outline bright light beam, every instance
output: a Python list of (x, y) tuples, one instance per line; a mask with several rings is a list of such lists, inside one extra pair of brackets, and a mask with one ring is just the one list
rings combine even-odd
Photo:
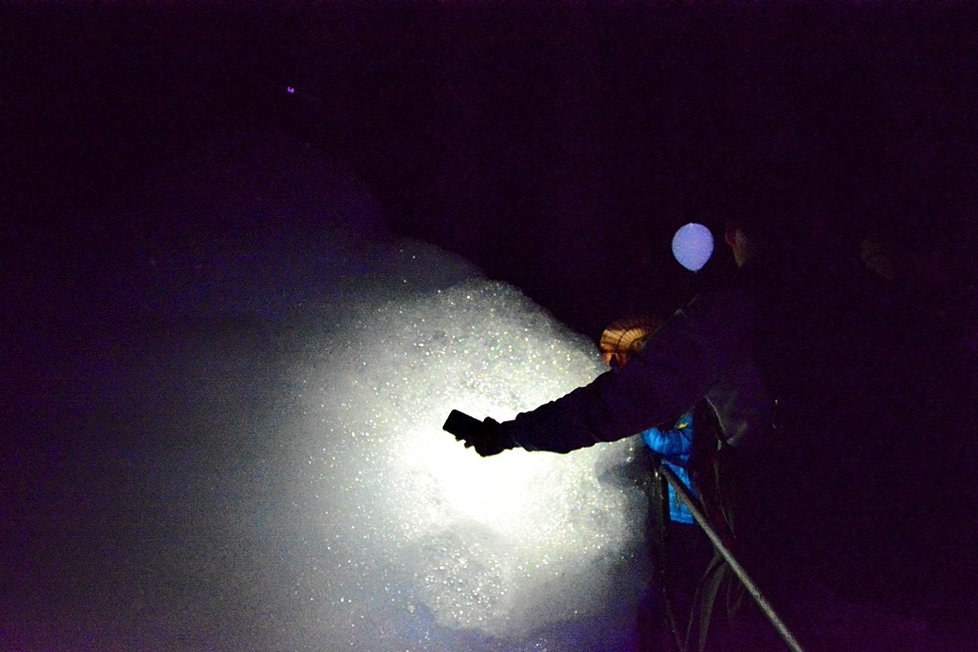
[[(317, 563), (333, 577), (356, 576), (358, 585), (390, 584), (390, 579), (364, 579), (362, 568), (383, 568), (401, 578), (406, 600), (423, 603), (440, 626), (516, 640), (546, 625), (584, 618), (603, 609), (609, 599), (627, 601), (615, 569), (644, 533), (645, 496), (638, 488), (602, 482), (603, 471), (626, 464), (634, 452), (634, 441), (604, 444), (565, 455), (512, 450), (484, 459), (440, 428), (450, 408), (503, 420), (588, 383), (603, 367), (594, 343), (567, 331), (511, 287), (481, 280), (388, 302), (344, 329), (352, 337), (342, 348), (330, 352), (320, 373), (322, 391), (307, 394), (310, 432), (320, 432), (322, 457), (308, 461), (319, 478), (319, 501), (308, 508), (328, 513), (321, 536), (332, 546)], [(387, 589), (355, 588), (372, 594)], [(345, 552), (331, 558), (331, 549)]]

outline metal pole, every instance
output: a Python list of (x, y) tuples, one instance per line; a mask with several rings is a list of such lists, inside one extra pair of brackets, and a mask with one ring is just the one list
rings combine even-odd
[(659, 472), (662, 466), (660, 457), (653, 454), (652, 459), (654, 472), (652, 497), (655, 503), (656, 519), (654, 524), (656, 540), (655, 545), (655, 572), (662, 596), (666, 623), (679, 650), (684, 649), (683, 638), (678, 628), (675, 616), (672, 609), (670, 590), (671, 580), (668, 568), (667, 554), (668, 540), (668, 527), (670, 520), (668, 482), (665, 476)]
[(700, 526), (736, 575), (746, 588), (765, 615), (791, 650), (795, 652), (803, 652), (803, 650), (786, 625), (777, 614), (773, 607), (763, 595), (758, 587), (725, 544), (706, 518), (699, 502), (679, 479), (672, 470), (661, 464), (657, 470), (673, 487), (681, 501), (689, 508), (695, 520)]

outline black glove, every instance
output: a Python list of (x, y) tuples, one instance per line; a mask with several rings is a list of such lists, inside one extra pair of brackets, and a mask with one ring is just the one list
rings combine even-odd
[(512, 439), (504, 435), (499, 427), (499, 423), (489, 417), (481, 421), (470, 416), (453, 409), (442, 428), (451, 433), (467, 447), (474, 447), (477, 453), (483, 457), (497, 454), (507, 449), (513, 448), (517, 445)]

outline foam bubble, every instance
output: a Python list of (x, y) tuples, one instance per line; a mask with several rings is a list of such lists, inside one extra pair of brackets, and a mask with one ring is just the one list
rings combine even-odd
[[(332, 578), (347, 577), (353, 593), (375, 593), (382, 583), (396, 577), (404, 601), (391, 609), (426, 610), (438, 627), (481, 632), (492, 637), (517, 641), (550, 624), (586, 619), (604, 609), (614, 588), (614, 570), (629, 564), (629, 555), (641, 536), (645, 505), (641, 491), (601, 482), (601, 469), (626, 464), (634, 453), (633, 441), (605, 444), (566, 455), (512, 451), (484, 459), (440, 429), (450, 407), (503, 420), (589, 382), (603, 368), (593, 344), (567, 331), (512, 287), (475, 278), (457, 285), (384, 302), (360, 313), (341, 328), (344, 335), (302, 377), (305, 427), (315, 445), (306, 462), (314, 494), (304, 507), (319, 524), (323, 545), (312, 552), (320, 566), (333, 568)], [(344, 591), (324, 585), (319, 592), (330, 610)], [(351, 572), (357, 566), (374, 569), (365, 575)]]

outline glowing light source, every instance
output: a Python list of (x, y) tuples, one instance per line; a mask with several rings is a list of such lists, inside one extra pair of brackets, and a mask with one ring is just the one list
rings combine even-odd
[(292, 86), (287, 86), (286, 89), (286, 93), (291, 95), (295, 93), (295, 88)]
[[(338, 594), (378, 595), (395, 574), (402, 596), (431, 617), (431, 626), (513, 640), (497, 650), (512, 649), (547, 626), (594, 617), (613, 596), (618, 610), (629, 600), (620, 572), (622, 555), (642, 537), (646, 498), (637, 487), (625, 488), (603, 480), (604, 471), (617, 468), (632, 458), (633, 440), (604, 444), (565, 455), (511, 451), (483, 459), (440, 429), (449, 408), (503, 420), (585, 384), (604, 369), (592, 342), (562, 329), (512, 287), (474, 279), (445, 289), (403, 296), (391, 291), (388, 301), (345, 324), (342, 338), (334, 338), (324, 367), (314, 363), (302, 403), (314, 450), (307, 459), (313, 476), (315, 498), (302, 508), (304, 525), (319, 530), (310, 539), (328, 541), (335, 550), (310, 551), (317, 567), (330, 569), (325, 601)], [(409, 266), (428, 271), (435, 259), (419, 255)], [(341, 622), (361, 616), (360, 611), (341, 618), (334, 601), (330, 613)], [(385, 569), (386, 575), (370, 576), (363, 568)], [(395, 604), (387, 622), (400, 618)], [(350, 577), (349, 587), (339, 589), (342, 577)], [(458, 644), (443, 649), (476, 649)], [(323, 514), (318, 528), (314, 514)]]
[(677, 230), (672, 241), (672, 251), (675, 258), (684, 268), (695, 272), (701, 269), (708, 261), (713, 253), (714, 241), (710, 230), (704, 225), (697, 223), (688, 223)]

